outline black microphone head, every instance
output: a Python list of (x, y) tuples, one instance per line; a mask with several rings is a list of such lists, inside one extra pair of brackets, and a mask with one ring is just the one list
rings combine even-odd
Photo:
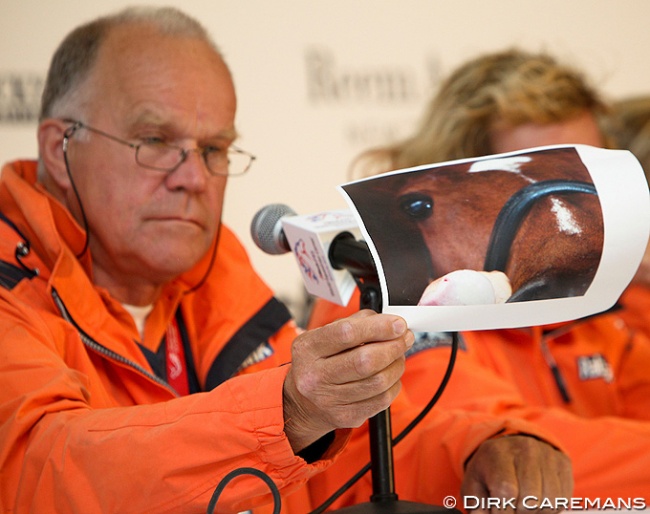
[(275, 255), (290, 252), (290, 247), (282, 228), (281, 219), (286, 216), (295, 216), (296, 212), (289, 207), (283, 204), (270, 204), (260, 209), (255, 215), (251, 223), (251, 235), (254, 242), (260, 249), (266, 253)]

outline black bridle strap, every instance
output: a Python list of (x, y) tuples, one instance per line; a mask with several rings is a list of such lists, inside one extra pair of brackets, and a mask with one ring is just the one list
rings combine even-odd
[(505, 272), (509, 257), (510, 250), (519, 228), (526, 216), (537, 200), (553, 194), (562, 194), (581, 193), (597, 195), (597, 192), (593, 184), (585, 182), (556, 179), (534, 183), (521, 189), (512, 195), (504, 205), (498, 215), (491, 234), (484, 266), (484, 271), (491, 271), (496, 270)]

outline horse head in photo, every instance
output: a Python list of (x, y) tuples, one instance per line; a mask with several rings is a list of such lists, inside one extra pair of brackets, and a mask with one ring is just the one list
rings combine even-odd
[(523, 301), (583, 295), (593, 280), (601, 258), (604, 238), (602, 209), (588, 171), (574, 148), (568, 147), (487, 158), (381, 176), (364, 183), (352, 184), (359, 188), (354, 199), (382, 262), (392, 304), (416, 305), (428, 284), (456, 270), (502, 271), (510, 282), (512, 294), (507, 301)]

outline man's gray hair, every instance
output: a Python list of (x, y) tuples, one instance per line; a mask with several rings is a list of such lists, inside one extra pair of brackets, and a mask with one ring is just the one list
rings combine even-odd
[(72, 103), (78, 107), (83, 103), (84, 97), (80, 88), (96, 61), (100, 47), (113, 28), (131, 24), (148, 24), (156, 28), (161, 33), (166, 35), (192, 37), (205, 41), (221, 55), (216, 45), (204, 27), (196, 20), (179, 10), (171, 7), (130, 7), (114, 14), (98, 18), (74, 29), (61, 43), (52, 58), (43, 93), (39, 118), (42, 120), (46, 118), (72, 114), (63, 111), (72, 107)]

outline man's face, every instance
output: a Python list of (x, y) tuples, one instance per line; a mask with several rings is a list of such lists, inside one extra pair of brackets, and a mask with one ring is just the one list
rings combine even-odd
[[(68, 153), (71, 171), (88, 220), (95, 281), (120, 297), (120, 291), (141, 285), (160, 285), (192, 267), (207, 251), (218, 229), (227, 177), (210, 175), (200, 154), (191, 151), (184, 163), (171, 173), (143, 168), (136, 163), (134, 150), (91, 131), (80, 129), (71, 140)], [(145, 27), (115, 29), (100, 51), (99, 59), (86, 86), (93, 88), (88, 119), (80, 120), (90, 126), (136, 144), (155, 138), (183, 148), (229, 145), (235, 137), (234, 124), (236, 101), (232, 80), (224, 63), (208, 45), (193, 39), (160, 36)]]
[(490, 140), (493, 153), (503, 153), (540, 146), (564, 144), (584, 144), (599, 147), (604, 145), (603, 135), (593, 115), (587, 111), (577, 116), (561, 122), (545, 124), (527, 123), (515, 126), (495, 124), (490, 131)]

